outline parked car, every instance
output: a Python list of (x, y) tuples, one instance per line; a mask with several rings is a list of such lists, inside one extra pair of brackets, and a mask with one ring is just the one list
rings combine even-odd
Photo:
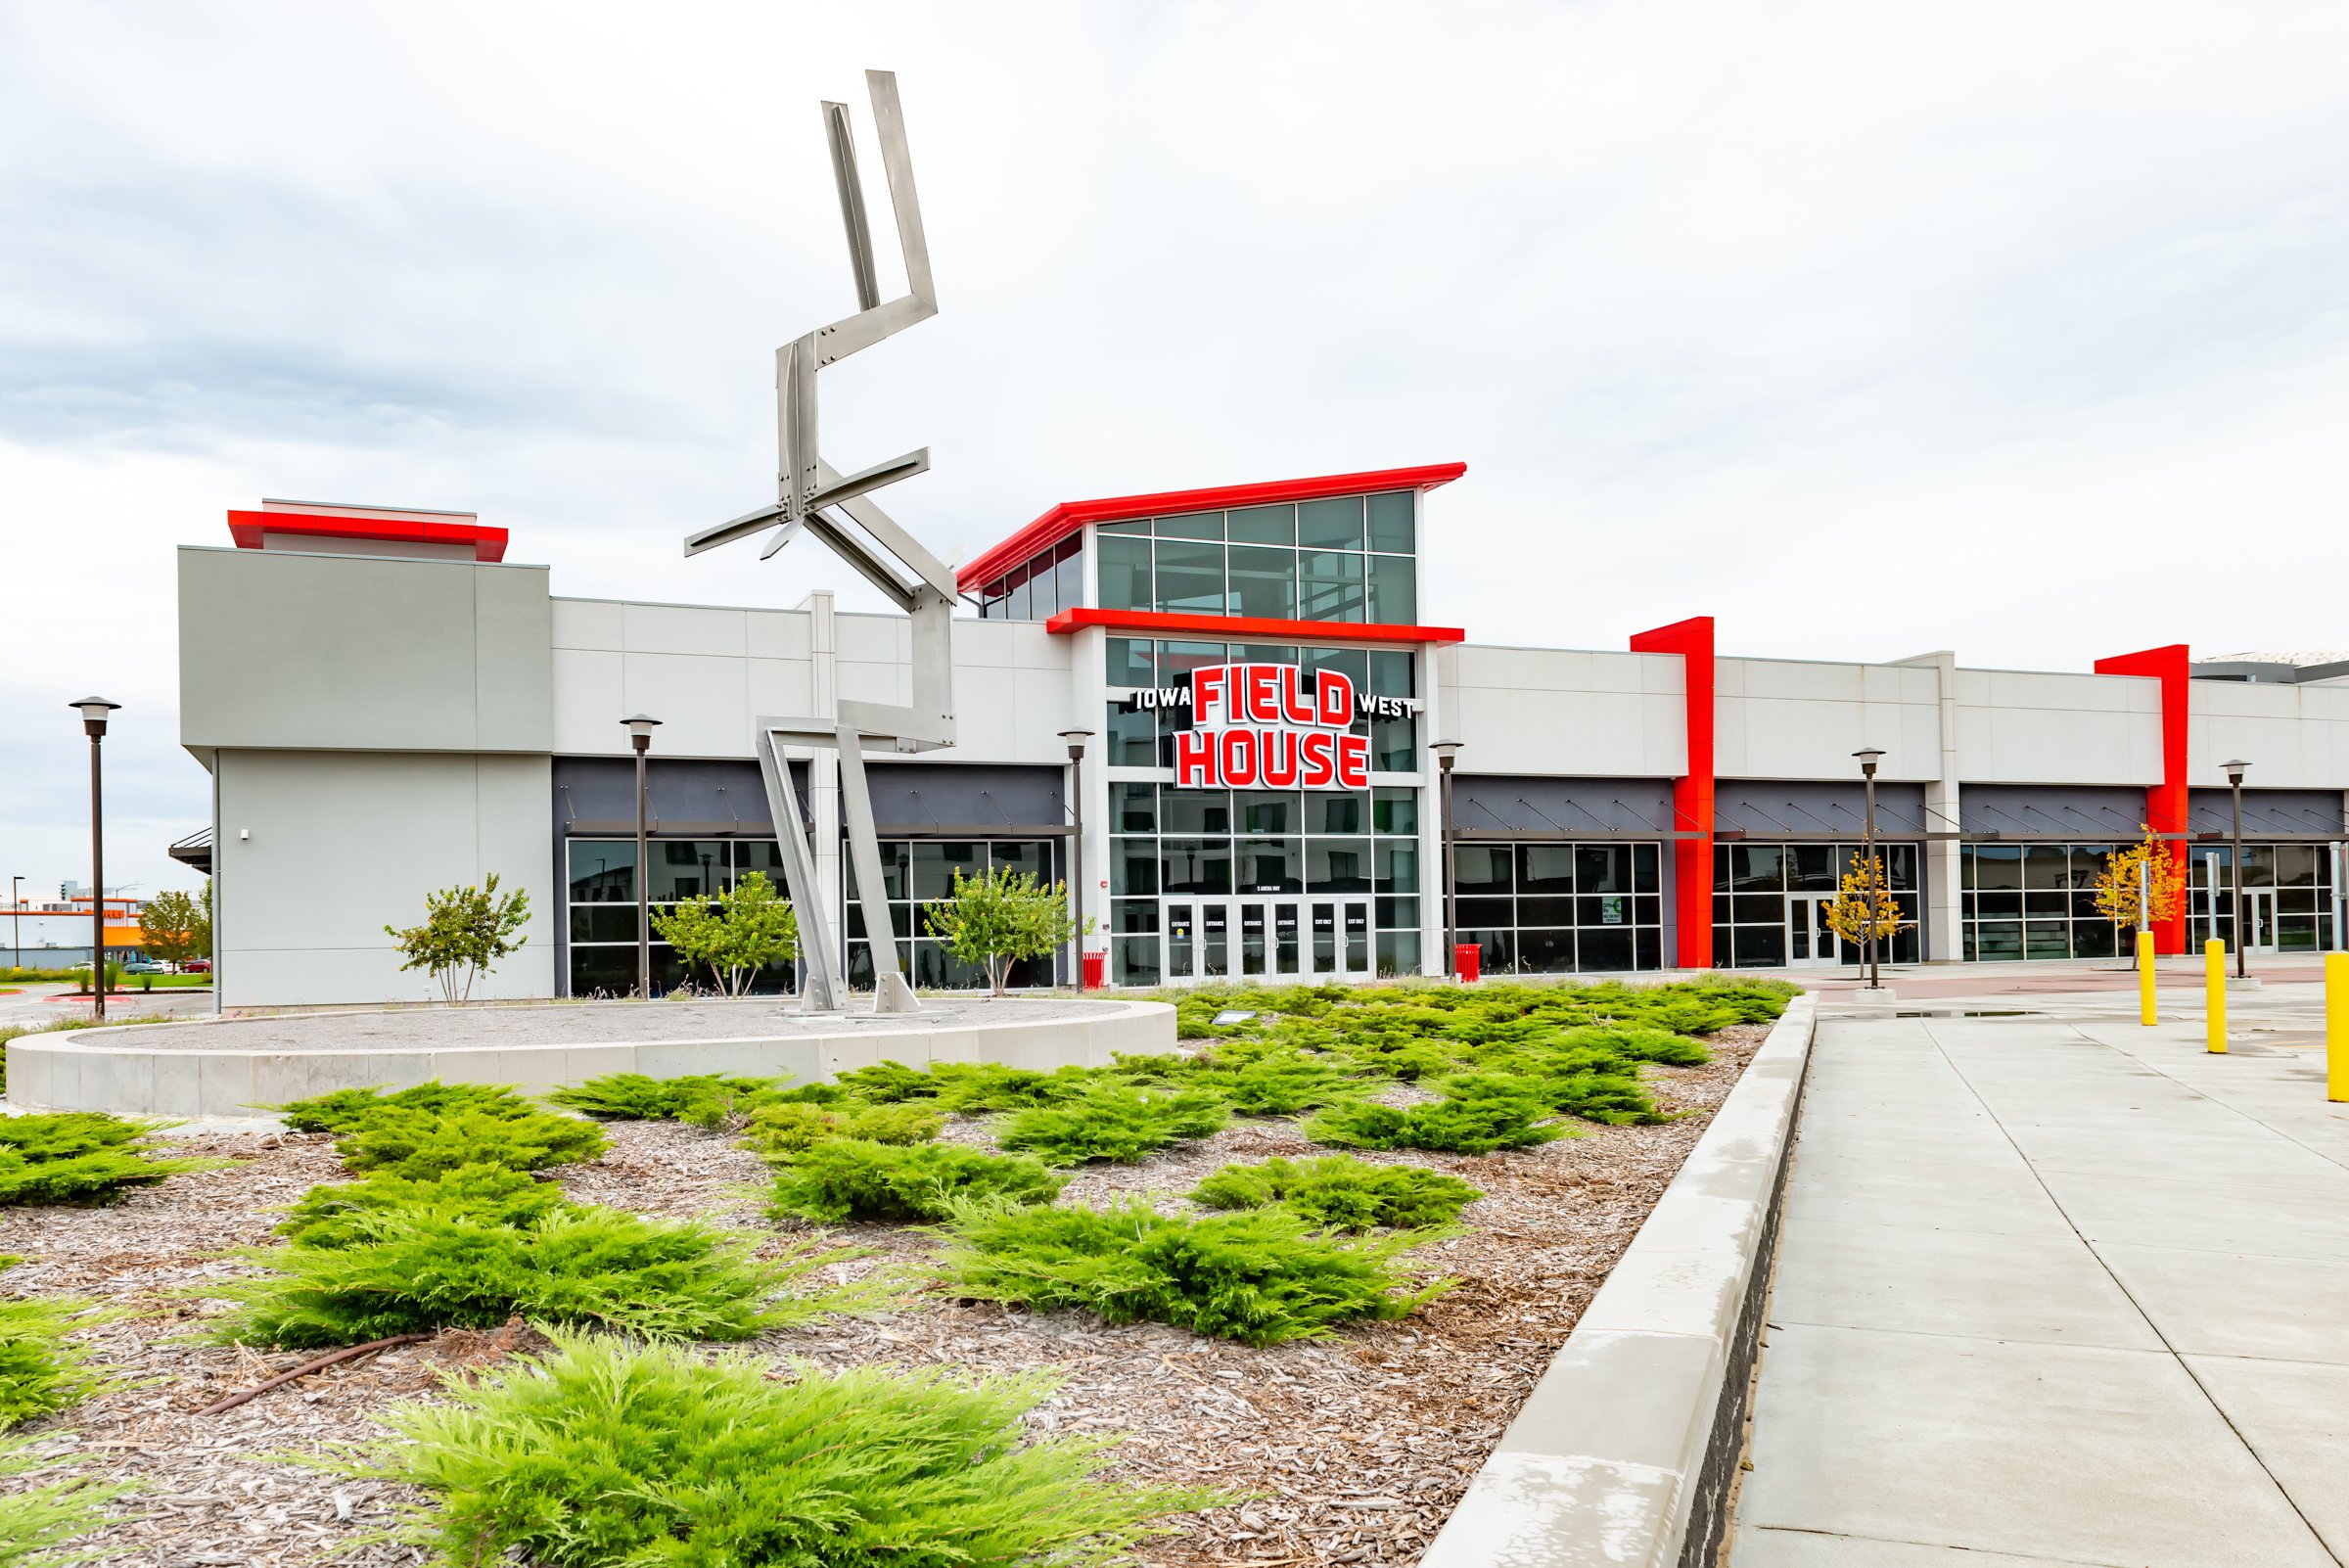
[(212, 970), (212, 961), (207, 958), (194, 958), (181, 965), (183, 972), (193, 974), (209, 974)]
[(157, 959), (136, 959), (119, 964), (119, 973), (126, 975), (148, 975), (168, 974), (172, 972), (169, 964)]

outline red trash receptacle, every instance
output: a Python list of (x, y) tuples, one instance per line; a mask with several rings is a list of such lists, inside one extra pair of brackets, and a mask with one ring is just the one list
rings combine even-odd
[(1102, 989), (1105, 984), (1106, 952), (1092, 951), (1082, 953), (1081, 958), (1082, 968), (1081, 990)]
[(1453, 949), (1453, 957), (1455, 976), (1461, 983), (1476, 984), (1481, 978), (1481, 945), (1473, 944), (1456, 944)]

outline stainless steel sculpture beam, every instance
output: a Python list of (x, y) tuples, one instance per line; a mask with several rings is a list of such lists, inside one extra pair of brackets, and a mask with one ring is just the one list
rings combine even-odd
[(847, 105), (825, 102), (822, 111), (858, 311), (776, 349), (778, 468), (776, 502), (686, 537), (687, 557), (774, 529), (760, 559), (771, 558), (802, 532), (815, 537), (911, 617), (912, 701), (906, 706), (840, 701), (831, 716), (757, 717), (756, 743), (807, 964), (804, 1007), (827, 1010), (839, 1006), (846, 992), (796, 794), (776, 748), (779, 741), (838, 751), (844, 822), (874, 962), (878, 1012), (920, 1010), (906, 977), (906, 956), (892, 929), (863, 754), (868, 743), (905, 754), (952, 746), (955, 734), (951, 673), (951, 618), (960, 593), (952, 572), (870, 499), (872, 492), (930, 468), (927, 447), (843, 476), (818, 451), (817, 371), (937, 313), (934, 285), (895, 76), (866, 72), (908, 293), (883, 302)]

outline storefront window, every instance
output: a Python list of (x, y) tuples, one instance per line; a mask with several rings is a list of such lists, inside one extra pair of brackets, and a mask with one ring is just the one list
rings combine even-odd
[[(1096, 526), (1099, 604), (1114, 609), (1400, 624), (1416, 623), (1415, 493), (1403, 491), (1220, 512), (1196, 513)], [(1067, 575), (1049, 564), (1055, 579), (1045, 587), (1027, 586), (1029, 613), (1043, 620), (1045, 598), (1063, 610), (1078, 602)], [(990, 615), (991, 598), (983, 596), (982, 615)]]
[[(1821, 936), (1818, 903), (1836, 895), (1842, 875), (1854, 865), (1862, 846), (1848, 843), (1747, 843), (1715, 845), (1714, 961), (1718, 967), (1777, 967), (1793, 964), (1858, 962), (1858, 948)], [(1915, 844), (1880, 841), (1875, 848), (1888, 889), (1902, 912), (1905, 927), (1885, 944), (1884, 962), (1915, 962), (1921, 956), (1919, 856)]]
[[(579, 839), (568, 841), (567, 993), (579, 996), (631, 994), (637, 988), (637, 929), (634, 840)], [(652, 840), (648, 847), (651, 871), (647, 888), (652, 908), (666, 911), (683, 899), (715, 896), (754, 870), (764, 874), (780, 893), (784, 886), (778, 846), (771, 840)], [(707, 973), (689, 975), (668, 945), (656, 940), (652, 945), (655, 990), (664, 993), (680, 986), (714, 987), (716, 978)], [(752, 989), (767, 992), (790, 991), (794, 980), (787, 965), (760, 973)]]

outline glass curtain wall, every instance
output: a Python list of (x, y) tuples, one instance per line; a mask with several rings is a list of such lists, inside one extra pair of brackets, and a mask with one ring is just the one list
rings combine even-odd
[(1403, 491), (1097, 525), (1100, 604), (1108, 609), (1278, 619), (1413, 624), (1418, 618), (1415, 549), (1415, 492)]
[[(983, 965), (958, 960), (944, 941), (930, 935), (924, 910), (951, 899), (955, 873), (977, 878), (991, 867), (1028, 873), (1044, 883), (1061, 875), (1051, 840), (1004, 840), (975, 841), (885, 840), (879, 845), (896, 937), (912, 937), (911, 977), (916, 988), (936, 990), (979, 990), (989, 986)], [(874, 986), (874, 966), (853, 868), (844, 854), (846, 967), (850, 987), (868, 991)], [(1006, 981), (1012, 988), (1048, 988), (1055, 984), (1055, 957), (1015, 961)]]
[[(577, 996), (624, 995), (633, 992), (637, 981), (635, 841), (579, 838), (568, 841), (567, 909), (569, 940), (567, 993)], [(671, 909), (678, 900), (729, 890), (741, 876), (759, 870), (782, 893), (784, 880), (778, 845), (772, 840), (653, 840), (649, 844), (648, 900), (656, 910)], [(656, 939), (651, 949), (654, 990), (664, 993), (685, 983), (708, 989), (716, 983), (707, 971), (689, 976), (671, 948)], [(760, 972), (753, 982), (754, 992), (771, 992), (791, 991), (793, 978), (788, 965)]]
[[(1715, 844), (1714, 962), (1717, 967), (1778, 967), (1789, 962), (1789, 919), (1808, 920), (1809, 903), (1794, 907), (1799, 897), (1838, 894), (1842, 875), (1864, 852), (1859, 843), (1758, 843)], [(1905, 927), (1884, 945), (1882, 962), (1914, 963), (1921, 957), (1919, 853), (1916, 844), (1879, 841), (1876, 846), (1886, 884), (1902, 913)]]
[(1046, 622), (1061, 611), (1082, 605), (1081, 537), (1074, 535), (985, 586), (978, 593), (981, 619)]
[[(1962, 846), (1964, 958), (1986, 960), (2121, 957), (2133, 950), (2134, 938), (2096, 910), (2093, 887), (2113, 854), (2130, 847), (2122, 844), (1981, 844)], [(2333, 884), (2330, 847), (2320, 844), (2245, 843), (2243, 886), (2255, 945), (2286, 951), (2319, 951), (2331, 947)], [(2193, 844), (2188, 847), (2188, 938), (2196, 944), (2215, 936), (2234, 947), (2234, 881), (2232, 845)]]
[(1383, 975), (1417, 973), (1420, 961), (1417, 791), (1410, 787), (1335, 792), (1177, 789), (1149, 781), (1110, 783), (1111, 979), (1119, 985), (1155, 985), (1162, 979), (1162, 900), (1249, 894), (1372, 894), (1376, 973)]
[(1482, 972), (1533, 974), (1660, 969), (1662, 965), (1660, 845), (1649, 843), (1465, 843), (1454, 846), (1456, 941), (1480, 946)]

